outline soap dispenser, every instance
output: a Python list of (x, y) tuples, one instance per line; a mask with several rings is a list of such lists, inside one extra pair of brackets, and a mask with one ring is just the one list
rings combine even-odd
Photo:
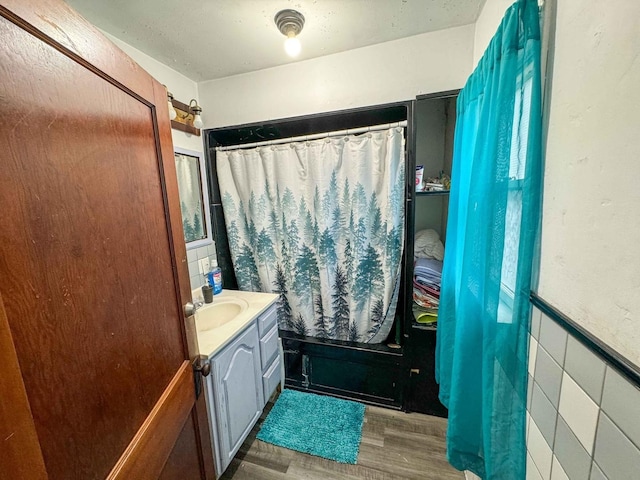
[(222, 289), (222, 279), (221, 270), (217, 263), (217, 259), (213, 258), (211, 260), (211, 270), (208, 275), (208, 279), (209, 283), (213, 288), (213, 294), (215, 295), (221, 293)]

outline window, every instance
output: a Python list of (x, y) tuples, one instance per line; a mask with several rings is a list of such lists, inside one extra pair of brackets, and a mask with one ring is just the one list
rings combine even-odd
[(515, 294), (522, 218), (522, 211), (523, 183), (525, 176), (527, 156), (531, 97), (532, 93), (532, 80), (529, 72), (525, 72), (524, 85), (520, 77), (517, 83), (511, 144), (507, 207), (505, 218), (505, 229), (501, 278), (500, 298), (498, 314), (498, 323), (511, 323), (513, 304)]
[(179, 148), (175, 148), (175, 158), (178, 186), (181, 205), (182, 221), (186, 245), (188, 250), (212, 243), (212, 236), (208, 194), (204, 161), (202, 153)]

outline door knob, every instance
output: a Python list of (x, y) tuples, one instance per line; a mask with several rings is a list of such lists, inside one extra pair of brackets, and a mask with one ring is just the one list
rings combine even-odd
[(200, 355), (194, 359), (192, 363), (194, 371), (201, 374), (203, 377), (207, 377), (211, 371), (211, 366), (207, 356)]
[(210, 373), (211, 369), (211, 366), (209, 362), (205, 362), (207, 363), (202, 364), (199, 371), (203, 377), (207, 377)]
[(193, 316), (196, 312), (196, 307), (192, 302), (188, 302), (183, 306), (183, 310), (186, 317), (188, 317)]

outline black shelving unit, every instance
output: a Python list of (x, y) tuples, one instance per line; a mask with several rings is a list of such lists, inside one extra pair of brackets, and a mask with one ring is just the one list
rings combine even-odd
[(420, 330), (429, 331), (437, 331), (437, 326), (429, 324), (423, 324), (416, 321), (415, 320), (412, 324), (412, 328)]
[(435, 190), (433, 191), (427, 191), (415, 192), (416, 196), (420, 197), (425, 196), (438, 196), (449, 195), (450, 191), (449, 190), (445, 190), (439, 191), (440, 190)]
[[(437, 337), (437, 325), (416, 323), (412, 310), (413, 296), (413, 261), (405, 264), (408, 285), (405, 310), (408, 314), (406, 320), (406, 329), (408, 333), (405, 344), (409, 373), (404, 410), (446, 417), (448, 413), (446, 408), (441, 404), (438, 397), (439, 389), (435, 379), (435, 353)], [(450, 175), (451, 165), (454, 115), (449, 115), (445, 112), (455, 108), (455, 103), (459, 90), (417, 97), (414, 113), (414, 142), (412, 146), (415, 153), (414, 163), (408, 166), (408, 171), (415, 171), (415, 158), (420, 158), (419, 163), (425, 167), (424, 177), (435, 177), (443, 170)], [(435, 228), (444, 239), (447, 213), (449, 190), (436, 190), (434, 191), (409, 192), (410, 207), (407, 211), (408, 218), (407, 229), (408, 245), (407, 256), (413, 260), (415, 232), (423, 228)], [(444, 113), (446, 125), (437, 132), (433, 130), (438, 128), (437, 122), (431, 122), (425, 119), (424, 109), (432, 109)], [(424, 146), (440, 140), (445, 144), (438, 155), (425, 151)], [(437, 223), (429, 226), (430, 221)], [(426, 221), (424, 215), (431, 218)]]
[[(437, 330), (435, 326), (415, 322), (412, 310), (414, 236), (416, 229), (415, 215), (416, 203), (432, 201), (422, 197), (433, 197), (433, 203), (446, 199), (450, 191), (415, 192), (413, 173), (407, 173), (405, 206), (406, 218), (406, 234), (402, 261), (403, 269), (394, 327), (385, 344), (375, 345), (323, 340), (311, 337), (303, 337), (281, 330), (280, 335), (283, 341), (286, 387), (362, 401), (375, 405), (442, 416), (447, 416), (447, 409), (438, 401), (438, 387), (435, 381), (435, 350)], [(269, 139), (277, 139), (407, 120), (406, 135), (406, 173), (415, 171), (416, 133), (415, 102), (430, 98), (439, 99), (448, 98), (455, 99), (457, 91), (418, 97), (417, 101), (404, 102), (353, 109), (209, 130), (205, 131), (207, 162), (210, 174), (211, 209), (219, 264), (223, 273), (223, 282), (227, 289), (237, 286), (228, 244), (216, 170), (216, 146), (239, 145)], [(433, 176), (435, 172), (424, 172), (428, 176)]]

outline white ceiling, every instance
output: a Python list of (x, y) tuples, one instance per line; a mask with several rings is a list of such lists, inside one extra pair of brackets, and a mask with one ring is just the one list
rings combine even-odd
[(194, 80), (203, 81), (273, 67), (294, 61), (283, 50), (284, 37), (277, 29), (273, 21), (275, 14), (281, 9), (292, 8), (301, 12), (307, 21), (299, 38), (302, 44), (302, 52), (295, 62), (419, 34), (472, 23), (476, 21), (485, 0), (66, 0), (69, 4), (95, 25)]

